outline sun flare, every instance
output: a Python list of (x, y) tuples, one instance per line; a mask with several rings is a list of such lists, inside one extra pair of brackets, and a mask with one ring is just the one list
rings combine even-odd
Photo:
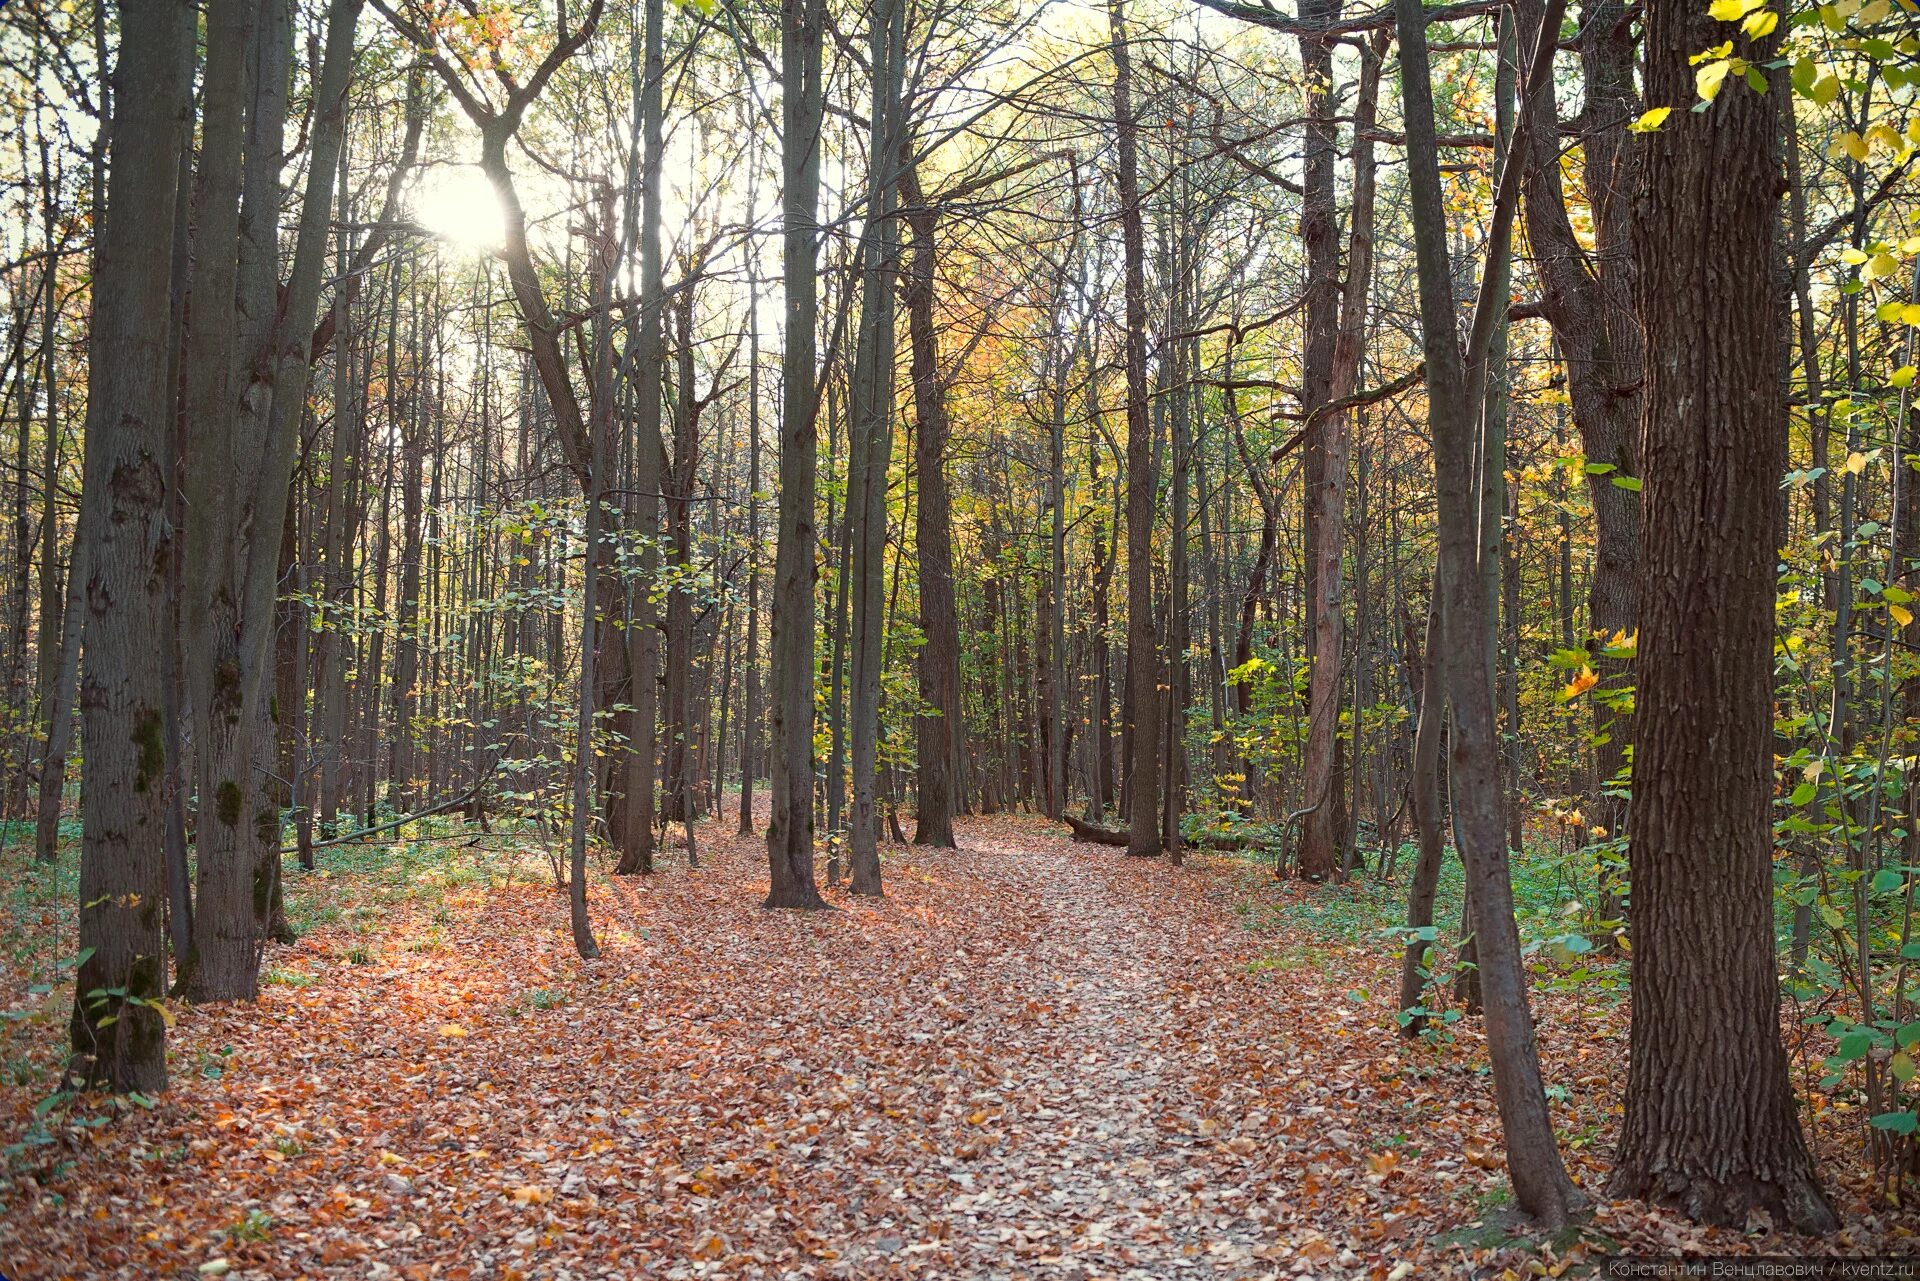
[(499, 198), (488, 179), (474, 166), (450, 166), (431, 169), (416, 186), (412, 201), (414, 221), (457, 251), (479, 255), (499, 248), (504, 241), (504, 217)]

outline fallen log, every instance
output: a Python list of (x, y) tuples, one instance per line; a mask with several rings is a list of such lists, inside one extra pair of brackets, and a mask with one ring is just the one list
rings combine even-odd
[(1074, 842), (1099, 844), (1113, 846), (1124, 847), (1128, 845), (1130, 837), (1127, 831), (1107, 828), (1086, 822), (1071, 815), (1066, 815), (1065, 820), (1072, 829)]

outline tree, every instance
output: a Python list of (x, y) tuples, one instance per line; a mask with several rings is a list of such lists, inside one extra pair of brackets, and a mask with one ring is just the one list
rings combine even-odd
[(776, 562), (772, 599), (771, 812), (766, 838), (771, 877), (767, 908), (825, 908), (815, 884), (813, 794), (814, 616), (814, 506), (816, 494), (816, 342), (818, 327), (816, 249), (822, 119), (821, 48), (825, 22), (824, 0), (782, 0), (781, 70), (784, 86), (782, 132), (785, 326)]
[[(1786, 413), (1778, 360), (1783, 327), (1775, 251), (1782, 185), (1777, 154), (1781, 93), (1751, 92), (1736, 80), (1701, 113), (1684, 110), (1696, 97), (1695, 54), (1725, 38), (1726, 27), (1681, 0), (1654, 0), (1645, 8), (1646, 100), (1674, 114), (1645, 140), (1634, 215), (1640, 269), (1636, 299), (1647, 339), (1645, 391), (1634, 820), (1628, 848), (1634, 918), (1630, 1066), (1614, 1192), (1672, 1205), (1698, 1221), (1739, 1224), (1758, 1209), (1801, 1232), (1826, 1232), (1836, 1226), (1801, 1134), (1780, 1033), (1772, 903), (1772, 686), (1776, 543), (1775, 507)], [(1764, 66), (1778, 42), (1738, 34), (1736, 55)]]
[[(1418, 0), (1396, 0), (1411, 203), (1439, 517), (1439, 548), (1435, 578), (1445, 686), (1452, 717), (1451, 767), (1455, 785), (1455, 823), (1476, 916), (1477, 960), (1482, 977), (1489, 1048), (1506, 1142), (1508, 1167), (1519, 1205), (1538, 1222), (1552, 1227), (1565, 1222), (1578, 1198), (1559, 1157), (1546, 1104), (1525, 986), (1506, 852), (1492, 690), (1488, 680), (1486, 600), (1477, 562), (1480, 538), (1472, 452), (1496, 307), (1504, 311), (1507, 302), (1486, 285), (1503, 274), (1493, 261), (1505, 254), (1518, 188), (1516, 164), (1505, 165), (1499, 177), (1488, 262), (1464, 352), (1457, 335), (1425, 28), (1427, 19)], [(1549, 72), (1562, 3), (1549, 0), (1543, 38), (1534, 48), (1526, 82), (1530, 92)]]
[(70, 1077), (87, 1086), (150, 1093), (165, 1089), (165, 869), (163, 843), (165, 800), (161, 650), (152, 641), (162, 628), (167, 558), (177, 553), (162, 515), (168, 483), (161, 463), (174, 397), (170, 384), (172, 248), (179, 159), (190, 125), (193, 10), (186, 0), (146, 0), (120, 8), (122, 47), (115, 73), (107, 223), (99, 246), (90, 347), (84, 476), (78, 537), (86, 573), (85, 655), (80, 688), (83, 734), (80, 954), (75, 976)]
[(1124, 251), (1128, 585), (1126, 724), (1132, 764), (1128, 774), (1129, 856), (1152, 856), (1162, 849), (1158, 715), (1162, 677), (1152, 586), (1152, 544), (1156, 483), (1147, 383), (1145, 260), (1130, 57), (1123, 0), (1109, 0), (1110, 52), (1114, 65), (1113, 109), (1117, 144), (1117, 178)]

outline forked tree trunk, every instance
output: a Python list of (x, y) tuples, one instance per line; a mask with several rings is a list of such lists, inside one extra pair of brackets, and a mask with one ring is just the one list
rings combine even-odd
[(814, 618), (816, 458), (817, 222), (823, 116), (821, 50), (825, 20), (824, 0), (782, 0), (783, 134), (783, 259), (786, 314), (776, 564), (772, 604), (771, 813), (766, 837), (770, 869), (769, 908), (825, 908), (815, 883), (813, 793)]
[[(207, 718), (215, 730), (198, 748), (207, 758), (201, 771), (217, 821), (197, 825), (198, 908), (186, 987), (197, 1001), (250, 999), (257, 994), (261, 941), (270, 924), (278, 881), (279, 807), (262, 787), (256, 757), (272, 743), (266, 670), (272, 664), (284, 525), (305, 402), (335, 183), (344, 144), (346, 101), (360, 0), (332, 0), (316, 101), (310, 162), (292, 263), (283, 287), (279, 274), (280, 202), (280, 122), (284, 120), (292, 35), (287, 15), (277, 14), (258, 32), (263, 51), (247, 140), (237, 268), (238, 353), (245, 376), (237, 380), (230, 413), (206, 451), (221, 460), (210, 474), (233, 491), (198, 504), (189, 519), (222, 522), (208, 543), (214, 563), (188, 567), (199, 590), (211, 594), (206, 633), (188, 638), (197, 662), (209, 663)], [(334, 360), (348, 359), (343, 341)]]
[(873, 108), (867, 189), (867, 221), (861, 244), (862, 294), (854, 376), (850, 388), (850, 433), (852, 468), (849, 487), (848, 548), (852, 573), (851, 754), (853, 803), (849, 836), (852, 890), (865, 896), (882, 894), (877, 796), (887, 510), (887, 476), (891, 456), (895, 363), (895, 300), (899, 231), (893, 212), (898, 185), (901, 77), (904, 69), (905, 5), (899, 0), (885, 0), (871, 8), (869, 38)]
[[(1465, 353), (1458, 342), (1444, 207), (1441, 193), (1424, 14), (1419, 0), (1396, 0), (1409, 178), (1439, 511), (1439, 561), (1436, 574), (1444, 677), (1452, 716), (1451, 764), (1456, 796), (1456, 825), (1478, 923), (1476, 936), (1490, 1054), (1512, 1183), (1520, 1207), (1543, 1227), (1564, 1225), (1579, 1198), (1561, 1163), (1545, 1099), (1526, 990), (1506, 857), (1493, 698), (1487, 679), (1485, 597), (1476, 565), (1479, 539), (1473, 477), (1474, 438), (1493, 308), (1509, 305), (1483, 285)], [(1512, 172), (1501, 173), (1488, 252), (1495, 259), (1506, 253), (1517, 183)], [(1529, 83), (1550, 69), (1552, 42), (1542, 40), (1530, 68)], [(1556, 32), (1562, 5), (1550, 0), (1545, 29)]]
[(663, 473), (662, 406), (664, 343), (661, 225), (662, 208), (664, 0), (647, 0), (644, 30), (644, 63), (628, 67), (644, 147), (639, 172), (638, 224), (634, 225), (632, 192), (628, 200), (629, 238), (638, 238), (641, 301), (637, 330), (630, 337), (634, 432), (633, 492), (627, 511), (629, 532), (641, 539), (639, 576), (626, 584), (627, 622), (624, 639), (630, 676), (627, 751), (625, 755), (618, 874), (643, 874), (653, 872), (655, 848), (655, 775), (660, 641), (653, 596), (660, 560), (657, 538)]
[[(1836, 1226), (1802, 1136), (1780, 1035), (1772, 889), (1772, 678), (1776, 551), (1774, 515), (1787, 410), (1777, 364), (1781, 299), (1773, 255), (1782, 190), (1775, 149), (1780, 93), (1756, 94), (1732, 80), (1704, 114), (1683, 109), (1696, 98), (1691, 57), (1728, 34), (1725, 26), (1684, 0), (1654, 0), (1645, 7), (1647, 101), (1677, 108), (1662, 129), (1647, 136), (1635, 212), (1640, 268), (1638, 300), (1647, 342), (1635, 798), (1630, 854), (1634, 913), (1630, 1066), (1614, 1192), (1671, 1205), (1701, 1222), (1743, 1224), (1758, 1209), (1800, 1232), (1825, 1232)], [(1752, 43), (1735, 34), (1738, 55), (1761, 65), (1776, 54), (1777, 38)]]

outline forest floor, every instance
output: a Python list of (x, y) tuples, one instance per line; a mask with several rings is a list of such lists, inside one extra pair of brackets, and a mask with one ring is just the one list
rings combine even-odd
[(1391, 1005), (1398, 945), (1380, 931), (1393, 891), (1281, 884), (1244, 861), (1196, 856), (1181, 868), (1069, 842), (1049, 824), (1013, 817), (964, 820), (960, 852), (888, 849), (884, 901), (832, 895), (837, 912), (765, 913), (762, 845), (706, 824), (697, 871), (672, 849), (653, 878), (595, 877), (592, 903), (604, 957), (576, 959), (547, 855), (493, 839), (336, 848), (288, 888), (299, 942), (271, 949), (258, 1004), (182, 1011), (171, 1046), (172, 1089), (141, 1107), (87, 1100), (35, 1113), (54, 1082), (67, 998), (56, 973), (65, 919), (53, 880), (5, 854), (0, 909), (0, 1052), (0, 1273), (9, 1278), (709, 1278), (1176, 1278), (1586, 1275), (1605, 1253), (1692, 1250), (1908, 1254), (1920, 1244), (1920, 1218), (1877, 1201), (1858, 1159), (1858, 1117), (1814, 1126), (1827, 1181), (1848, 1227), (1818, 1246), (1753, 1231), (1711, 1233), (1601, 1195), (1624, 1071), (1624, 994), (1606, 982), (1541, 983), (1537, 1001), (1557, 1124), (1576, 1178), (1598, 1201), (1590, 1223), (1552, 1239), (1508, 1236), (1498, 1223), (1508, 1196), (1483, 1041), (1467, 1019), (1424, 1041), (1398, 1036)]

